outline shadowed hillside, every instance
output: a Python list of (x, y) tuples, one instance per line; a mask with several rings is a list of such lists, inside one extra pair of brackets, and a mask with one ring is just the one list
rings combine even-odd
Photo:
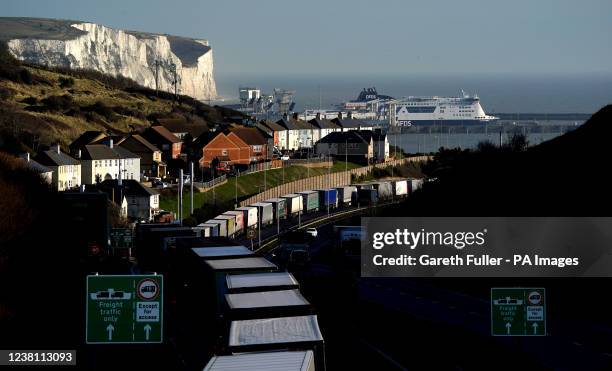
[(606, 106), (594, 115), (583, 125), (574, 131), (534, 147), (527, 147), (518, 141), (499, 148), (489, 144), (482, 144), (477, 150), (443, 150), (423, 169), (428, 176), (438, 180), (429, 183), (417, 194), (408, 201), (410, 213), (414, 215), (498, 215), (502, 216), (521, 215), (537, 216), (554, 215), (603, 215), (611, 210), (612, 199), (610, 195), (611, 183), (605, 170), (608, 166), (609, 143), (612, 121), (612, 106)]

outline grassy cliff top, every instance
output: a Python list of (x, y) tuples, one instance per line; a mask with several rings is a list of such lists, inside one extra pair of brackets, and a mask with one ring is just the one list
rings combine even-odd
[(131, 80), (119, 77), (116, 78), (93, 71), (57, 69), (22, 64), (12, 58), (8, 52), (0, 44), (0, 148), (11, 152), (36, 150), (40, 145), (48, 145), (58, 142), (67, 145), (86, 130), (100, 130), (115, 134), (123, 134), (150, 126), (150, 122), (158, 118), (176, 118), (191, 125), (211, 127), (228, 121), (230, 116), (240, 116), (238, 112), (218, 107), (212, 107), (186, 96), (180, 96), (177, 102), (172, 94), (142, 87)]

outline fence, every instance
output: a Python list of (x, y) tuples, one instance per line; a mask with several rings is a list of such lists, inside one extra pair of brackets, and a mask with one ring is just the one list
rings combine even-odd
[(360, 176), (368, 174), (375, 168), (385, 168), (391, 166), (397, 166), (412, 162), (422, 162), (430, 159), (430, 156), (415, 156), (402, 159), (389, 161), (382, 163), (357, 168), (346, 171), (337, 172), (301, 179), (280, 185), (250, 197), (240, 202), (240, 206), (245, 206), (268, 199), (279, 197), (283, 195), (297, 192), (305, 190), (319, 189), (335, 187), (350, 184), (352, 176)]
[(316, 158), (314, 159), (291, 159), (287, 161), (289, 165), (294, 165), (311, 167), (328, 167), (333, 165), (333, 162), (331, 161), (327, 158)]
[(198, 189), (200, 191), (204, 191), (218, 185), (226, 182), (227, 178), (228, 177), (224, 174), (207, 182), (194, 182), (194, 187)]
[(275, 169), (283, 167), (283, 161), (279, 160), (271, 160), (271, 161), (252, 164), (245, 170), (244, 171), (240, 171), (238, 176), (240, 176), (261, 171)]

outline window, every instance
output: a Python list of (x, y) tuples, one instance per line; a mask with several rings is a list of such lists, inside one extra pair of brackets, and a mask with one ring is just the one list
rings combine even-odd
[(223, 156), (227, 156), (228, 152), (227, 149), (225, 149), (221, 150), (222, 157)]

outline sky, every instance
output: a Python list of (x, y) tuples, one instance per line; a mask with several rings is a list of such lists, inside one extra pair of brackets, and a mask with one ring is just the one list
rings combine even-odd
[(20, 0), (2, 2), (0, 16), (23, 16), (57, 18), (91, 21), (111, 27), (208, 39), (213, 47), (216, 75), (290, 75), (294, 76), (325, 75), (373, 75), (388, 76), (418, 74), (443, 75), (477, 74), (532, 75), (544, 74), (612, 76), (612, 0), (447, 0), (369, 0), (258, 0), (119, 0), (96, 1), (84, 0)]

